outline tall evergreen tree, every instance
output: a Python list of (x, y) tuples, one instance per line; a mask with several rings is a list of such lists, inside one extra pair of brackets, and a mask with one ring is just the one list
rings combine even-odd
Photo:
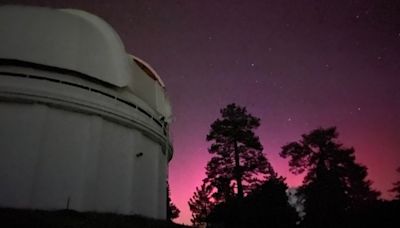
[(204, 180), (208, 182), (217, 190), (214, 196), (217, 201), (222, 202), (234, 196), (233, 188), (236, 188), (236, 197), (241, 198), (252, 189), (260, 184), (270, 173), (272, 169), (266, 158), (262, 152), (263, 148), (258, 137), (254, 134), (254, 130), (260, 126), (260, 119), (255, 117), (248, 113), (245, 107), (241, 107), (234, 104), (230, 104), (220, 111), (222, 118), (212, 123), (210, 131), (206, 139), (212, 142), (209, 153), (213, 155), (212, 159), (207, 163), (206, 172), (207, 178)]
[(305, 197), (305, 209), (306, 215), (304, 220), (308, 226), (325, 226), (328, 224), (337, 224), (337, 221), (344, 217), (347, 211), (360, 207), (367, 202), (377, 200), (379, 193), (370, 189), (371, 182), (366, 180), (367, 174), (367, 168), (359, 164), (355, 161), (354, 148), (346, 148), (337, 141), (338, 134), (335, 127), (325, 129), (321, 128), (314, 130), (308, 134), (304, 134), (299, 142), (292, 142), (282, 147), (280, 155), (284, 158), (290, 158), (289, 164), (291, 171), (295, 174), (299, 174), (306, 172), (302, 187), (299, 192)]
[(206, 222), (207, 218), (214, 206), (214, 202), (213, 204), (211, 197), (212, 193), (212, 187), (203, 182), (203, 183), (200, 188), (196, 186), (196, 190), (193, 195), (188, 202), (190, 210), (191, 210), (192, 214), (191, 222), (192, 222), (194, 226), (197, 226), (201, 224)]
[(167, 181), (167, 220), (170, 221), (179, 217), (180, 211), (172, 201), (170, 197), (170, 191), (169, 184)]
[[(395, 193), (396, 195), (395, 194), (395, 199), (400, 200), (400, 181), (396, 181), (398, 182), (393, 183), (393, 188), (389, 191)], [(397, 171), (400, 175), (400, 166), (397, 170)]]

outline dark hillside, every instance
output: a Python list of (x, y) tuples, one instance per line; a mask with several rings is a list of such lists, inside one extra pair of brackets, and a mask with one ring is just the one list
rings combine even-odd
[(107, 213), (101, 213), (87, 212), (83, 213), (70, 210), (49, 211), (35, 210), (11, 209), (4, 209), (0, 209), (0, 226), (4, 228), (9, 227), (51, 228), (55, 227), (60, 228), (129, 228), (157, 228), (183, 228), (188, 226), (179, 225), (162, 220), (151, 219), (139, 216), (130, 216)]

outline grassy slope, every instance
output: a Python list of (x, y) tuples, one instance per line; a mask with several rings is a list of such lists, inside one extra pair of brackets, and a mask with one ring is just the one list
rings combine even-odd
[(68, 210), (54, 211), (30, 210), (16, 209), (4, 209), (0, 209), (0, 227), (27, 227), (48, 228), (52, 227), (73, 228), (123, 228), (127, 227), (132, 228), (132, 227), (139, 228), (183, 228), (187, 226), (179, 225), (162, 220), (151, 219), (139, 216), (131, 216), (103, 213), (86, 212), (84, 213)]

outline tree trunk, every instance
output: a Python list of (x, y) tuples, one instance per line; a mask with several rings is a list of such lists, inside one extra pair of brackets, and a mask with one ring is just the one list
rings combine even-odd
[(237, 142), (235, 139), (234, 143), (235, 169), (235, 177), (237, 184), (237, 194), (238, 198), (242, 199), (244, 197), (242, 181), (242, 173), (240, 163), (239, 153), (238, 148)]

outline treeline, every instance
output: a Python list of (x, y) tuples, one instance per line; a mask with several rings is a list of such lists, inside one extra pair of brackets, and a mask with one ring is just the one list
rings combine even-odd
[(319, 128), (301, 136), (299, 141), (289, 143), (283, 146), (279, 156), (288, 159), (290, 170), (294, 174), (305, 174), (303, 185), (289, 192), (285, 179), (277, 174), (262, 151), (263, 147), (254, 132), (260, 125), (260, 119), (249, 114), (246, 109), (235, 104), (230, 104), (221, 110), (221, 117), (211, 124), (210, 131), (206, 139), (212, 143), (208, 151), (212, 156), (206, 167), (206, 177), (188, 202), (192, 215), (191, 220), (194, 226), (221, 227), (305, 227), (309, 228), (334, 227), (400, 227), (400, 181), (395, 183), (392, 192), (396, 193), (396, 199), (389, 201), (381, 200), (379, 192), (371, 188), (371, 181), (367, 179), (367, 168), (356, 161), (354, 149), (345, 147), (338, 141), (338, 133), (336, 127), (324, 128)]

